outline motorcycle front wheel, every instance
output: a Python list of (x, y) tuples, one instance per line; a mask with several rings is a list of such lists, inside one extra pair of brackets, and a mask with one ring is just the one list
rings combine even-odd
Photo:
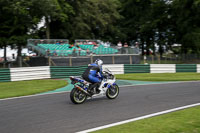
[(76, 104), (80, 104), (84, 102), (85, 102), (86, 98), (87, 100), (87, 95), (81, 91), (76, 88), (73, 88), (70, 94), (70, 98), (73, 103)]
[(111, 86), (111, 87), (107, 89), (106, 94), (107, 98), (111, 99), (115, 99), (118, 95), (119, 93), (119, 89), (118, 85), (115, 85)]

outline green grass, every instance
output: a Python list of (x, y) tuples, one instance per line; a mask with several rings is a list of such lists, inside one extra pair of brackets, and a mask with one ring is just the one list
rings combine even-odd
[(30, 95), (53, 90), (63, 87), (67, 85), (67, 82), (64, 80), (57, 80), (49, 79), (46, 79), (42, 80), (35, 80), (25, 81), (7, 82), (1, 82), (0, 85), (0, 99), (5, 98), (15, 97), (20, 96)]
[(117, 79), (132, 80), (149, 81), (191, 81), (200, 80), (200, 73), (160, 73), (162, 74), (158, 73), (135, 73), (133, 74), (124, 74), (116, 75), (116, 77)]
[(195, 107), (183, 110), (159, 116), (141, 120), (113, 127), (97, 131), (94, 133), (200, 133), (200, 106), (196, 106), (198, 107)]
[[(105, 129), (94, 132), (95, 133), (200, 133), (200, 106), (196, 106), (198, 107), (195, 107), (167, 114), (150, 118), (137, 121)], [(200, 80), (200, 73), (166, 73), (158, 74), (144, 73), (141, 73), (137, 74), (124, 74), (116, 75), (117, 79), (132, 80), (153, 81), (189, 81)]]

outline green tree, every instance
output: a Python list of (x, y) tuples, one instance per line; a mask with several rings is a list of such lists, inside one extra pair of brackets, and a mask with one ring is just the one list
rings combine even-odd
[(124, 27), (124, 30), (127, 35), (127, 41), (133, 41), (131, 40), (140, 41), (143, 55), (144, 53), (145, 48), (148, 54), (149, 53), (149, 49), (152, 48), (155, 54), (155, 43), (156, 43), (160, 46), (159, 51), (162, 56), (163, 50), (163, 46), (172, 42), (172, 32), (170, 14), (170, 4), (167, 2), (169, 1), (161, 0), (121, 0), (122, 4), (123, 4), (122, 13), (124, 17), (125, 18), (123, 22), (122, 27)]
[[(0, 44), (5, 47), (9, 45), (12, 45), (17, 44), (19, 48), (18, 53), (20, 57), (21, 50), (20, 52), (21, 46), (22, 45), (24, 45), (26, 41), (27, 37), (26, 32), (27, 34), (28, 30), (27, 28), (30, 24), (30, 17), (27, 15), (28, 11), (24, 3), (23, 2), (19, 2), (13, 1), (2, 0), (0, 4), (2, 6), (0, 14), (1, 21), (0, 22), (1, 27), (0, 28)], [(6, 50), (4, 53), (4, 57), (6, 60)]]
[[(46, 15), (44, 11), (45, 10), (44, 5), (48, 7), (51, 7), (53, 0), (45, 1), (41, 2), (38, 0), (32, 0), (28, 1), (24, 0), (17, 1), (19, 0), (14, 0), (10, 1), (6, 0), (1, 0), (0, 3), (1, 8), (0, 9), (0, 36), (0, 45), (5, 47), (9, 45), (13, 45), (12, 46), (16, 45), (18, 49), (18, 56), (21, 57), (21, 52), (22, 46), (26, 46), (26, 41), (30, 36), (31, 38), (31, 33), (37, 29), (37, 25), (40, 21), (42, 17)], [(45, 9), (48, 10), (49, 8)]]
[[(120, 34), (121, 34), (119, 30), (116, 26), (118, 21), (122, 17), (119, 13), (118, 10), (120, 6), (120, 2), (117, 0), (102, 0), (104, 1), (94, 0), (90, 1), (86, 0), (80, 0), (78, 1), (74, 1), (68, 2), (73, 8), (74, 12), (69, 15), (70, 19), (66, 21), (63, 22), (59, 20), (53, 21), (52, 21), (50, 25), (53, 30), (52, 37), (61, 38), (68, 38), (71, 40), (78, 39), (92, 39), (90, 38), (97, 39), (106, 39), (111, 40), (116, 36)], [(53, 26), (57, 24), (57, 27)]]
[(200, 1), (198, 0), (174, 0), (172, 4), (173, 16), (172, 15), (174, 22), (174, 28), (176, 40), (176, 42), (182, 44), (182, 52), (186, 54), (191, 52), (194, 53), (199, 53), (200, 51), (200, 20), (199, 16), (200, 12)]

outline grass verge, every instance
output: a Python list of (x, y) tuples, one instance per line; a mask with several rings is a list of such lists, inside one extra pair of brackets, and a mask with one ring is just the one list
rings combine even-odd
[(200, 73), (135, 73), (131, 74), (120, 74), (116, 75), (116, 77), (117, 79), (132, 80), (149, 81), (193, 81), (200, 80)]
[[(198, 107), (195, 107), (179, 111), (159, 116), (141, 120), (109, 128), (101, 130), (94, 132), (95, 133), (116, 133), (114, 132), (121, 133), (200, 133), (200, 116), (200, 106), (196, 106)], [(130, 74), (116, 75), (117, 79), (132, 80), (153, 81), (189, 81), (200, 80), (200, 73), (164, 73), (160, 74), (152, 73), (154, 74), (148, 73), (142, 73), (136, 74)]]
[(171, 113), (164, 115), (159, 116), (141, 120), (134, 122), (132, 122), (118, 126), (105, 129), (94, 132), (95, 133), (200, 133), (200, 106), (196, 106), (198, 107), (195, 107), (183, 110), (176, 112)]
[(42, 80), (35, 80), (25, 81), (7, 82), (0, 82), (0, 99), (5, 98), (15, 97), (20, 96), (30, 95), (53, 90), (63, 87), (67, 85), (67, 82), (64, 80), (58, 80), (48, 79), (44, 79)]

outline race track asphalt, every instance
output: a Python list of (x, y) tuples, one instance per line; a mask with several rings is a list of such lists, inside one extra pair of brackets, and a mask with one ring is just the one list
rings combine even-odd
[(92, 99), (87, 101), (83, 104), (77, 105), (72, 104), (69, 97), (69, 93), (52, 94), (48, 95), (37, 96), (17, 99), (13, 99), (0, 101), (0, 133), (68, 133), (80, 131), (121, 121), (145, 115), (162, 111), (174, 108), (192, 104), (200, 102), (200, 82), (186, 82), (182, 83), (164, 84), (150, 85), (146, 85), (127, 87), (120, 87), (120, 93), (117, 99), (113, 100), (110, 100), (105, 97), (101, 98)]

